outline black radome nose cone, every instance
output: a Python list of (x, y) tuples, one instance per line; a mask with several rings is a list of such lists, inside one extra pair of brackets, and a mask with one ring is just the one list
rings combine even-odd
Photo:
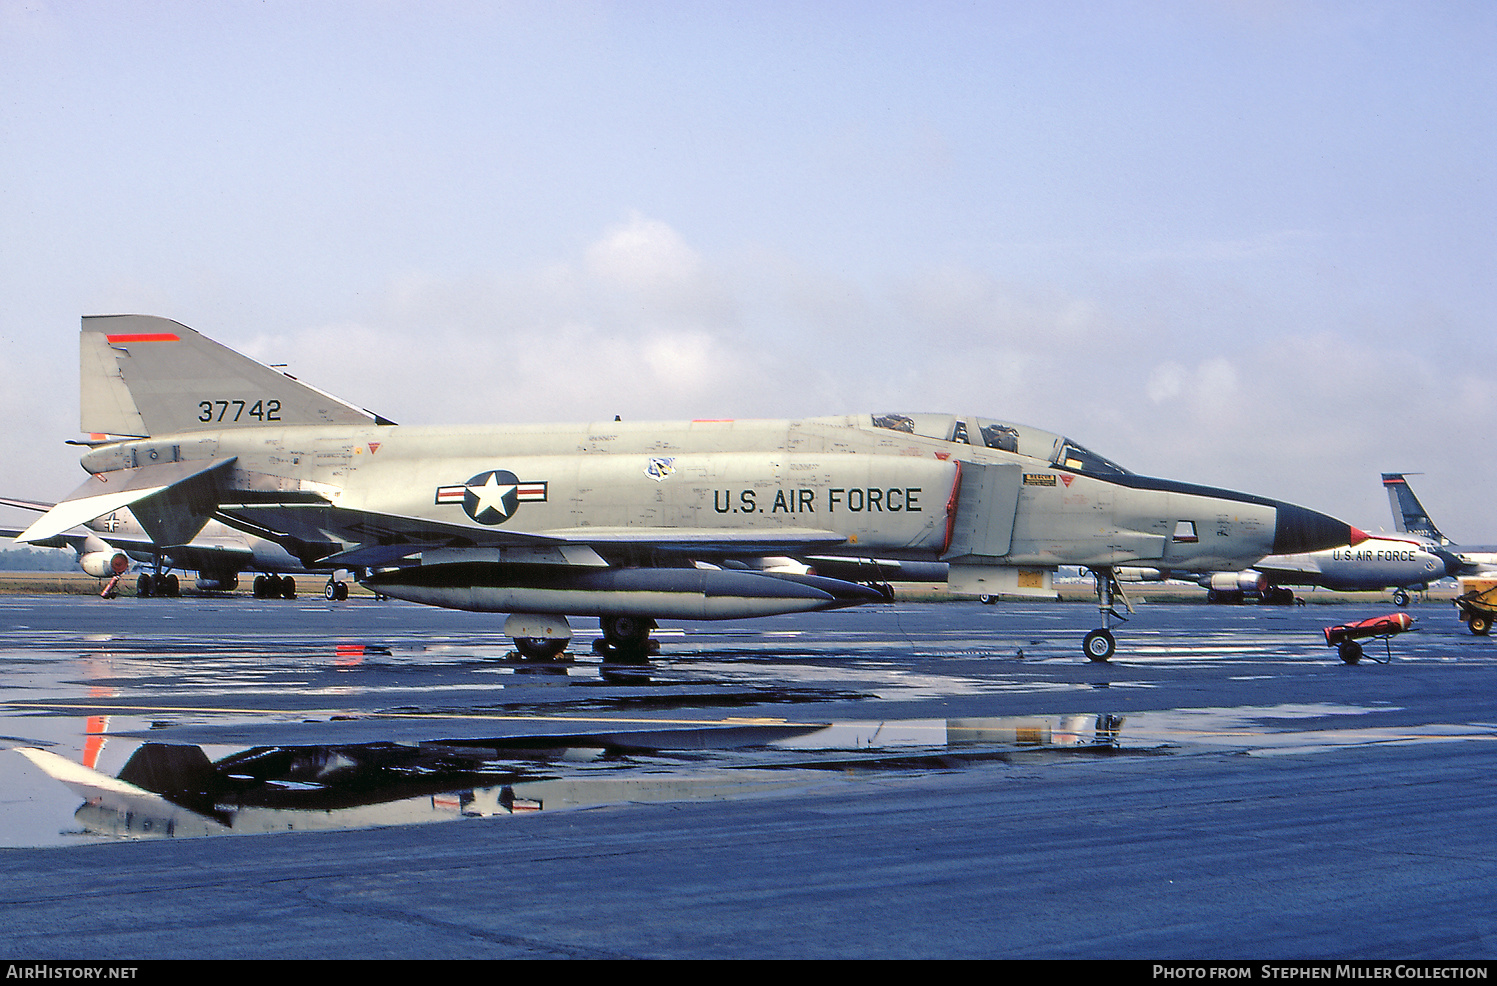
[(1291, 504), (1279, 503), (1276, 510), (1276, 525), (1272, 554), (1292, 554), (1307, 553), (1360, 543), (1369, 537), (1366, 533), (1330, 516)]

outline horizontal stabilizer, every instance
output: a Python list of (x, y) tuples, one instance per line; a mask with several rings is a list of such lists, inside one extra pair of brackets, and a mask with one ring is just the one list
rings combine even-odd
[[(95, 475), (26, 529), (16, 541), (23, 543), (37, 543), (124, 507), (142, 504), (135, 514), (158, 543), (184, 543), (191, 540), (211, 513), (218, 471), (231, 467), (235, 459), (163, 463)], [(152, 498), (170, 499), (172, 510), (150, 510)], [(197, 528), (183, 534), (195, 522)]]

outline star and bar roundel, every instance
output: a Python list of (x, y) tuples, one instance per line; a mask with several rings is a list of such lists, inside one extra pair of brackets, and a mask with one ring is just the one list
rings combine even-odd
[(547, 482), (520, 482), (514, 474), (506, 470), (491, 470), (474, 475), (466, 484), (438, 487), (435, 497), (435, 504), (461, 504), (468, 516), (478, 523), (489, 525), (501, 524), (513, 515), (521, 502), (544, 502), (547, 498)]

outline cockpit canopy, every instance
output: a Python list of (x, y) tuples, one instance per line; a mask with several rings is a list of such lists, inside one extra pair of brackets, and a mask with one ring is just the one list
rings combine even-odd
[(1056, 468), (1088, 475), (1128, 475), (1129, 471), (1064, 436), (1023, 425), (983, 418), (931, 413), (892, 413), (873, 415), (872, 424), (877, 427), (944, 441), (982, 446), (1045, 460)]

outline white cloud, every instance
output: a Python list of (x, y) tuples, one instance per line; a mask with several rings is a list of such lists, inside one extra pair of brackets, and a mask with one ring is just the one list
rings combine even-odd
[(671, 226), (661, 221), (648, 219), (635, 212), (625, 224), (611, 228), (585, 251), (585, 264), (587, 271), (602, 282), (628, 291), (654, 293), (682, 285), (701, 275), (703, 268), (702, 259)]

